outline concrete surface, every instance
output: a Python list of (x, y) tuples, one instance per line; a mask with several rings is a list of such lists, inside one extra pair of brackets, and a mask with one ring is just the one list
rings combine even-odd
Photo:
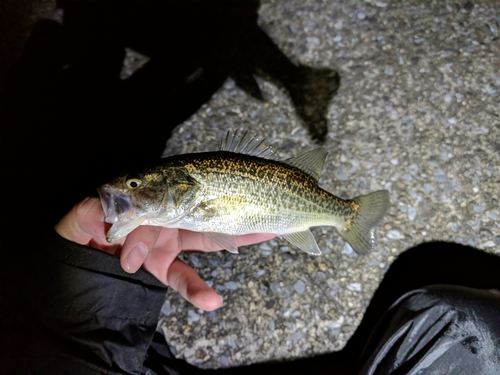
[[(377, 233), (378, 250), (367, 256), (357, 256), (332, 228), (318, 228), (313, 231), (325, 255), (312, 257), (279, 240), (241, 249), (239, 256), (228, 253), (187, 255), (183, 258), (196, 269), (207, 282), (223, 295), (225, 303), (218, 311), (207, 313), (196, 309), (173, 292), (167, 296), (161, 322), (175, 355), (203, 368), (224, 367), (270, 360), (297, 358), (341, 349), (354, 331), (382, 277), (396, 257), (410, 247), (426, 241), (441, 240), (472, 245), (482, 250), (500, 255), (500, 235), (498, 197), (500, 190), (500, 98), (500, 41), (499, 37), (500, 5), (494, 1), (467, 4), (457, 1), (339, 1), (291, 0), (263, 2), (259, 12), (259, 24), (293, 62), (315, 67), (325, 67), (337, 70), (341, 78), (341, 88), (331, 103), (328, 119), (329, 129), (325, 146), (329, 153), (320, 185), (335, 194), (347, 198), (382, 188), (390, 190), (391, 206)], [(217, 149), (219, 139), (227, 129), (247, 129), (267, 139), (280, 156), (288, 157), (316, 147), (303, 129), (285, 92), (263, 80), (258, 80), (266, 102), (256, 101), (228, 80), (209, 102), (187, 121), (178, 127), (167, 144), (166, 155)]]

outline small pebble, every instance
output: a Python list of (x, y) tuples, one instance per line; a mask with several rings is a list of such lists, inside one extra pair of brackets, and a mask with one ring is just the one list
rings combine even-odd
[(222, 365), (227, 366), (229, 365), (229, 362), (227, 357), (223, 355), (219, 357), (219, 361)]
[(225, 282), (224, 286), (229, 290), (233, 290), (233, 291), (237, 289), (237, 284), (233, 281), (227, 281), (229, 282)]
[(189, 258), (194, 267), (199, 268), (203, 267), (202, 266), (202, 263), (200, 261), (197, 256), (193, 255), (191, 255), (190, 258)]
[(491, 220), (495, 220), (497, 219), (497, 215), (493, 212), (488, 212), (488, 216)]
[(162, 306), (161, 311), (165, 316), (170, 316), (171, 312), (171, 308), (170, 301), (168, 300), (166, 300)]
[(391, 239), (397, 240), (401, 238), (401, 235), (399, 231), (397, 230), (391, 230), (387, 232), (387, 236), (390, 240)]
[(305, 289), (305, 285), (303, 281), (299, 280), (294, 284), (294, 289), (297, 293), (301, 294), (304, 293)]
[(360, 283), (351, 283), (346, 286), (348, 290), (356, 292), (360, 292), (362, 291), (362, 287)]
[(275, 328), (275, 324), (274, 320), (271, 319), (269, 322), (269, 328), (270, 330), (274, 330)]
[(188, 324), (190, 324), (194, 322), (196, 322), (200, 320), (200, 315), (199, 315), (192, 310), (188, 310)]
[(479, 213), (483, 212), (484, 211), (484, 207), (479, 205), (474, 205), (473, 210), (474, 212)]
[(269, 242), (264, 242), (259, 245), (259, 248), (264, 251), (271, 251), (274, 249), (270, 246)]
[(434, 171), (434, 180), (437, 182), (444, 182), (448, 179), (447, 178), (445, 171), (441, 169), (436, 169), (438, 170)]
[(416, 164), (411, 164), (408, 169), (411, 174), (415, 174), (418, 173), (419, 169), (419, 166)]
[(258, 271), (254, 273), (254, 277), (258, 278), (259, 277), (265, 274), (266, 272), (266, 270), (262, 269), (258, 270)]
[(413, 207), (410, 207), (408, 210), (408, 218), (411, 222), (412, 221), (416, 218), (417, 212), (417, 208)]
[(485, 242), (478, 246), (480, 247), (487, 248), (491, 247), (495, 247), (497, 245), (491, 240)]
[(356, 256), (357, 254), (347, 242), (345, 242), (343, 248), (343, 249), (341, 253), (344, 254), (351, 256)]

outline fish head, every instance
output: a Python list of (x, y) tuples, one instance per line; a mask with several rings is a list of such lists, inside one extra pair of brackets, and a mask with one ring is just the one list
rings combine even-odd
[(108, 242), (113, 242), (125, 236), (138, 226), (151, 220), (159, 216), (165, 211), (165, 207), (164, 203), (167, 192), (167, 182), (164, 174), (160, 171), (152, 171), (144, 173), (136, 173), (119, 176), (109, 183), (105, 184), (98, 188), (101, 203), (104, 213), (104, 221), (113, 225), (106, 235)]

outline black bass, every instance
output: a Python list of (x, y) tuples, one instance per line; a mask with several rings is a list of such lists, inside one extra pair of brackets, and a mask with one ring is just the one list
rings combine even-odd
[(221, 247), (236, 254), (238, 250), (234, 236), (255, 233), (270, 233), (278, 235), (309, 254), (320, 255), (320, 250), (309, 228), (317, 226), (334, 226), (357, 253), (364, 254), (371, 250), (374, 242), (374, 228), (381, 220), (389, 205), (389, 195), (386, 189), (347, 200), (335, 196), (319, 187), (318, 182), (327, 153), (324, 149), (316, 149), (286, 160), (273, 160), (271, 151), (255, 138), (233, 134), (222, 140), (220, 151), (173, 156), (161, 159), (157, 165), (141, 172), (123, 175), (98, 189), (105, 216), (105, 221), (113, 224), (107, 235), (107, 241), (113, 242), (123, 237), (140, 225), (151, 225), (202, 232)]

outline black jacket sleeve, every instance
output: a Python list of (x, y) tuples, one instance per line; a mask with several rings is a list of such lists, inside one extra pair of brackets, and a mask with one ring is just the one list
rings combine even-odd
[(156, 328), (160, 312), (166, 293), (166, 287), (153, 276), (142, 269), (132, 275), (123, 271), (118, 258), (107, 253), (68, 241), (54, 233), (47, 240), (48, 253), (45, 257), (45, 264), (41, 267), (33, 297), (32, 312), (36, 328), (25, 358), (18, 373), (56, 374), (65, 373), (71, 374), (122, 373), (133, 374), (150, 373), (144, 366)]

